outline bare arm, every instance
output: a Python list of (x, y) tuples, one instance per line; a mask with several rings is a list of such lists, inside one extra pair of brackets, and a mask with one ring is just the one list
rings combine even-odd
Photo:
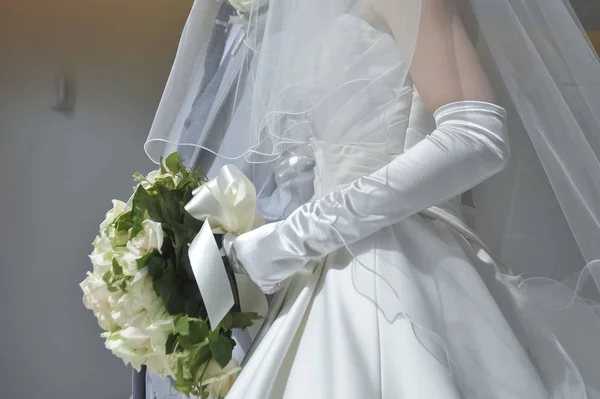
[[(469, 38), (453, 0), (421, 0), (421, 8), (417, 43), (410, 71), (413, 80), (427, 108), (432, 112), (449, 103), (468, 100), (494, 102), (494, 94), (488, 79), (484, 72), (473, 45)], [(388, 26), (399, 43), (406, 39), (407, 34), (415, 35), (411, 32), (407, 32), (406, 7), (412, 0), (367, 0), (373, 12)]]

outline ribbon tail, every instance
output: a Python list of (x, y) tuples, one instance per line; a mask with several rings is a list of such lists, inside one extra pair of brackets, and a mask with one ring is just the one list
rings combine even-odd
[(190, 245), (188, 253), (193, 273), (207, 312), (211, 327), (215, 329), (229, 312), (235, 304), (232, 290), (227, 273), (211, 228), (209, 222), (205, 221), (200, 231), (196, 236)]

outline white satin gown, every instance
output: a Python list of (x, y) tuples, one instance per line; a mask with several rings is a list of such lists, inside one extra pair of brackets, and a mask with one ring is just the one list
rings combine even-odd
[[(228, 399), (356, 399), (395, 398), (425, 399), (486, 398), (503, 399), (586, 398), (585, 372), (577, 368), (553, 332), (530, 320), (526, 301), (518, 288), (518, 279), (507, 276), (483, 252), (461, 218), (459, 198), (440, 204), (432, 213), (415, 215), (348, 247), (334, 252), (316, 266), (314, 272), (296, 275), (273, 299), (268, 326), (259, 337)], [(392, 37), (349, 15), (340, 19), (322, 43), (329, 51), (320, 55), (329, 63), (336, 59), (339, 74), (347, 81), (353, 76), (378, 76), (366, 89), (348, 92), (327, 100), (326, 113), (312, 112), (310, 122), (315, 164), (314, 197), (328, 193), (380, 168), (435, 129), (435, 125), (410, 81), (403, 82), (395, 79), (392, 67), (401, 61)], [(334, 44), (348, 35), (361, 35), (357, 45), (337, 50)], [(293, 163), (289, 157), (281, 157), (280, 169)], [(599, 395), (587, 386), (589, 398)]]

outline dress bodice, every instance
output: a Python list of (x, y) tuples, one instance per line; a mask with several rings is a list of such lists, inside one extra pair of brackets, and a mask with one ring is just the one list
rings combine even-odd
[[(360, 18), (348, 14), (341, 17), (330, 28), (316, 47), (310, 63), (302, 66), (311, 78), (305, 84), (295, 88), (294, 100), (302, 104), (297, 107), (308, 111), (288, 118), (286, 130), (292, 137), (309, 142), (311, 163), (304, 163), (306, 167), (314, 168), (314, 199), (323, 196), (381, 168), (436, 129), (433, 116), (425, 107), (409, 76), (407, 63), (391, 35), (376, 29)], [(281, 171), (298, 168), (297, 157), (284, 154), (277, 169)], [(451, 201), (449, 210), (456, 214), (458, 203)], [(288, 184), (285, 178), (277, 183), (280, 187)], [(286, 173), (293, 177), (299, 173)], [(292, 152), (299, 151), (297, 146)]]
[(306, 103), (303, 108), (312, 110), (302, 117), (308, 119), (309, 132), (302, 132), (310, 137), (315, 163), (315, 195), (320, 196), (354, 180), (358, 177), (375, 172), (435, 129), (433, 117), (425, 108), (408, 75), (408, 66), (393, 38), (388, 34), (374, 28), (362, 19), (349, 14), (340, 17), (328, 31), (316, 50), (315, 62), (310, 65), (310, 75), (316, 77), (313, 84), (307, 84), (299, 100)]

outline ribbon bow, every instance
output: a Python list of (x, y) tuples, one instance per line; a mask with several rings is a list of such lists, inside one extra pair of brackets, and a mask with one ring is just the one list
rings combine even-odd
[[(235, 166), (227, 165), (221, 169), (217, 177), (200, 186), (193, 192), (194, 196), (185, 207), (186, 211), (196, 219), (204, 221), (203, 226), (190, 245), (188, 252), (192, 269), (206, 308), (211, 327), (215, 329), (235, 304), (232, 290), (221, 254), (213, 234), (231, 233), (240, 235), (264, 223), (264, 219), (256, 210), (256, 190), (248, 178)], [(242, 312), (255, 312), (264, 316), (268, 307), (266, 299), (262, 293), (246, 276), (235, 275)], [(259, 326), (254, 326), (253, 330), (257, 330)]]

